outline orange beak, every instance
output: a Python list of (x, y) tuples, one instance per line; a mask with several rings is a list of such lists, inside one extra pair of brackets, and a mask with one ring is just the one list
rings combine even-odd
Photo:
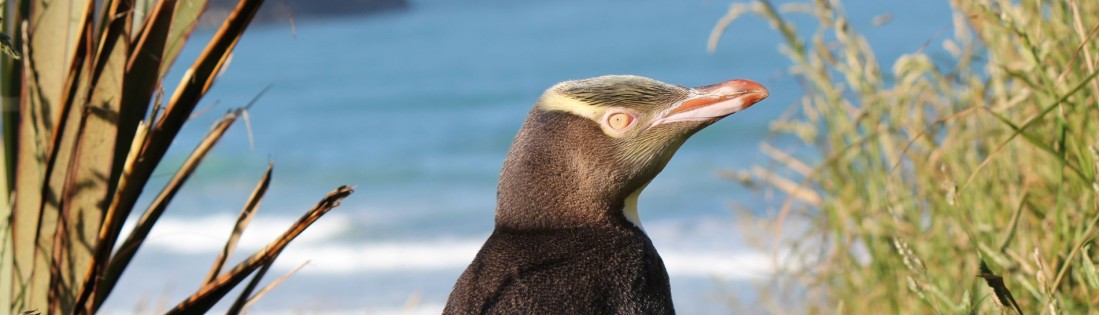
[(738, 79), (707, 86), (692, 88), (687, 98), (674, 104), (668, 109), (661, 113), (661, 117), (657, 118), (652, 124), (654, 125), (676, 122), (717, 120), (747, 108), (769, 96), (769, 91), (758, 83), (748, 80)]

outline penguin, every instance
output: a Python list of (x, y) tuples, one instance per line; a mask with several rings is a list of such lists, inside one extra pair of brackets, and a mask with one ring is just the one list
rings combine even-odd
[(668, 275), (661, 258), (643, 229), (637, 211), (637, 199), (642, 190), (664, 167), (687, 138), (724, 117), (747, 108), (770, 95), (766, 88), (749, 80), (733, 80), (707, 86), (688, 88), (638, 76), (611, 75), (559, 83), (546, 90), (533, 106), (517, 134), (504, 161), (498, 185), (494, 230), (466, 270), (459, 277), (445, 306), (444, 314), (674, 314)]

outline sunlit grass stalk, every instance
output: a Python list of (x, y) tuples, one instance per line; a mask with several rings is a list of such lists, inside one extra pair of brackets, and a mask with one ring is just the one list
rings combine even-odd
[[(1029, 313), (1060, 312), (1078, 314), (1099, 312), (1099, 281), (1093, 265), (1099, 256), (1093, 245), (1099, 236), (1099, 184), (1096, 180), (1099, 142), (1099, 75), (1096, 37), (1099, 32), (1099, 1), (953, 0), (953, 35), (923, 39), (942, 48), (932, 56), (921, 47), (881, 67), (869, 42), (849, 23), (840, 0), (817, 0), (777, 8), (768, 0), (750, 4), (734, 4), (710, 38), (715, 39), (747, 11), (769, 21), (786, 43), (780, 49), (793, 62), (791, 72), (805, 82), (800, 115), (775, 123), (776, 130), (791, 134), (805, 143), (793, 153), (767, 154), (794, 171), (751, 171), (757, 179), (791, 195), (780, 209), (776, 224), (789, 223), (788, 216), (810, 224), (782, 248), (796, 248), (790, 260), (807, 266), (782, 275), (806, 288), (804, 297), (773, 297), (807, 302), (800, 311), (815, 313), (892, 313), (1014, 313), (1017, 307)], [(791, 14), (809, 14), (820, 23), (807, 39), (789, 21)], [(820, 202), (808, 202), (796, 191), (808, 189), (820, 195)], [(793, 174), (794, 178), (775, 178), (776, 174)], [(791, 162), (793, 156), (814, 158)]]

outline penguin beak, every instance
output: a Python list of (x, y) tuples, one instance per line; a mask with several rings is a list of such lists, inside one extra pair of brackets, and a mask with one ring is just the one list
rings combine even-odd
[(748, 80), (738, 79), (707, 86), (692, 88), (687, 98), (673, 104), (656, 118), (650, 127), (662, 124), (677, 122), (685, 122), (714, 121), (745, 109), (769, 96), (769, 91), (758, 83)]

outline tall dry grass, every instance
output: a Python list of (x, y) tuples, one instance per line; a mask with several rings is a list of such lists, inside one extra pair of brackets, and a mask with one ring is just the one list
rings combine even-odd
[[(1099, 1), (952, 0), (954, 30), (930, 41), (950, 54), (936, 57), (917, 50), (894, 60), (878, 61), (869, 42), (852, 27), (839, 0), (819, 0), (776, 7), (768, 0), (734, 5), (715, 29), (714, 40), (742, 14), (755, 14), (769, 21), (786, 41), (780, 51), (788, 56), (804, 88), (796, 117), (774, 123), (774, 130), (796, 136), (803, 144), (794, 152), (780, 152), (764, 144), (765, 151), (786, 169), (755, 170), (750, 176), (788, 194), (785, 202), (775, 205), (774, 232), (796, 221), (809, 226), (778, 248), (792, 252), (779, 282), (795, 289), (770, 296), (763, 306), (774, 313), (872, 314), (985, 313), (1096, 314), (1099, 310), (1099, 250), (1095, 244), (1099, 233), (1099, 70)], [(800, 38), (789, 18), (808, 13), (820, 23), (809, 38)], [(814, 156), (800, 161), (792, 156)]]

